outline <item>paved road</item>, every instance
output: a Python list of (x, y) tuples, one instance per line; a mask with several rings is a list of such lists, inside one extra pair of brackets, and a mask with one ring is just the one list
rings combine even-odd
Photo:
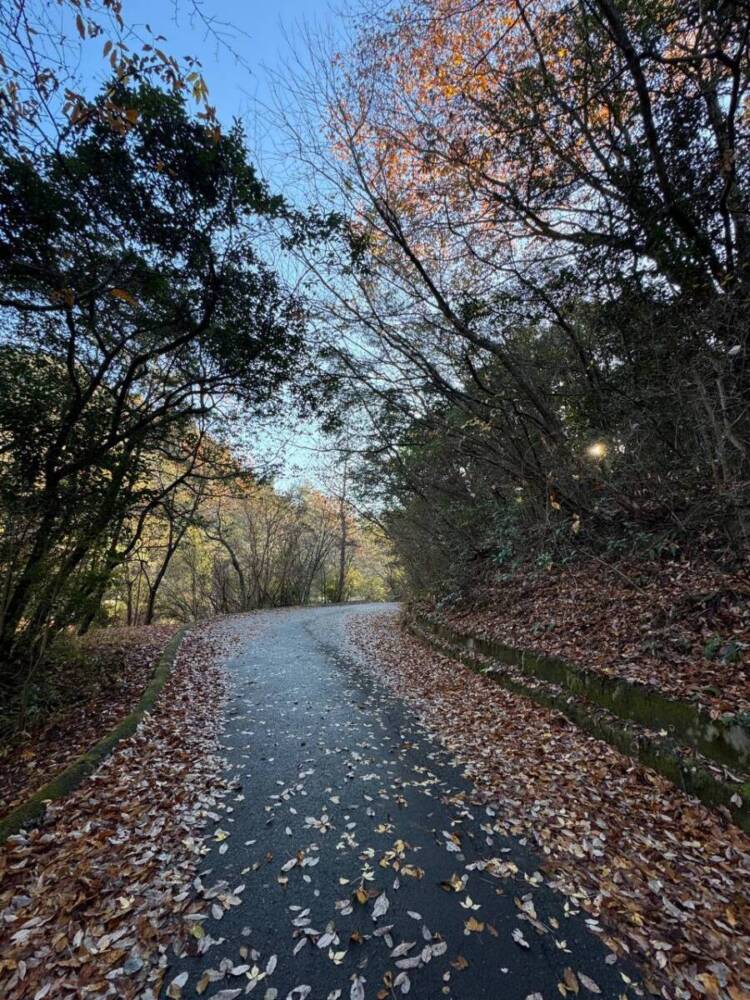
[[(346, 642), (345, 625), (349, 616), (384, 612), (383, 604), (274, 612), (235, 620), (234, 628), (261, 625), (260, 634), (244, 640), (230, 665), (233, 689), (227, 715), (226, 743), (230, 769), (242, 785), (219, 827), (230, 834), (206, 856), (203, 884), (216, 892), (214, 914), (202, 926), (208, 936), (225, 939), (202, 955), (173, 961), (167, 981), (180, 972), (190, 973), (182, 996), (192, 997), (202, 974), (222, 968), (235, 970), (207, 986), (203, 996), (231, 998), (236, 990), (262, 998), (369, 998), (409, 995), (424, 1000), (514, 1000), (559, 998), (566, 967), (591, 979), (605, 998), (618, 998), (625, 990), (620, 965), (606, 962), (608, 951), (579, 914), (567, 911), (564, 898), (540, 883), (539, 860), (523, 844), (493, 834), (491, 809), (471, 804), (471, 786), (403, 706), (370, 680)], [(264, 971), (270, 959), (273, 972), (253, 986), (252, 967)], [(580, 997), (593, 996), (579, 978)], [(244, 884), (233, 900), (226, 893)]]

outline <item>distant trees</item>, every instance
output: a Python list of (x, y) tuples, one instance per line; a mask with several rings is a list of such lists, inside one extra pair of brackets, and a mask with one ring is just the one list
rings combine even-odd
[[(286, 111), (287, 130), (314, 177), (324, 176), (349, 215), (351, 259), (343, 247), (339, 266), (307, 254), (319, 282), (309, 293), (339, 338), (333, 352), (369, 422), (372, 467), (359, 471), (381, 512), (389, 508), (421, 586), (445, 571), (449, 584), (512, 559), (551, 558), (582, 551), (676, 550), (694, 545), (733, 557), (747, 551), (750, 422), (748, 368), (750, 304), (750, 11), (745, 3), (500, 0), (412, 0), (386, 12), (373, 5), (360, 15), (358, 36), (347, 51), (332, 54), (312, 43), (309, 74), (294, 81), (295, 109)], [(322, 118), (327, 126), (321, 139), (313, 126)]]
[[(171, 504), (180, 514), (150, 520), (150, 528), (116, 574), (103, 607), (109, 618), (134, 623), (151, 621), (155, 611), (163, 618), (193, 620), (215, 615), (287, 606), (360, 599), (381, 600), (398, 595), (398, 579), (389, 545), (379, 530), (361, 521), (347, 505), (308, 488), (283, 492), (245, 477), (221, 485), (208, 484), (202, 493), (187, 487), (177, 491)], [(346, 563), (341, 570), (342, 517), (345, 521)]]

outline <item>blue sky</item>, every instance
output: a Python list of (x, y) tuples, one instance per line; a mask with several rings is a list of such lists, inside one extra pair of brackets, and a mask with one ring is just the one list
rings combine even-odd
[[(209, 100), (216, 107), (221, 120), (228, 124), (236, 115), (245, 123), (250, 148), (263, 173), (273, 184), (276, 141), (273, 126), (263, 108), (271, 102), (269, 74), (282, 70), (290, 39), (294, 40), (305, 23), (324, 25), (336, 24), (339, 20), (330, 0), (269, 0), (260, 3), (255, 0), (125, 0), (123, 11), (126, 22), (140, 30), (147, 24), (154, 33), (167, 36), (162, 48), (175, 56), (195, 55), (200, 58), (210, 93)], [(106, 80), (108, 66), (95, 43), (84, 46), (81, 70), (89, 82)], [(219, 41), (191, 11), (196, 4), (207, 19), (215, 18), (215, 31), (224, 38)]]
[[(288, 194), (282, 159), (274, 154), (280, 142), (269, 114), (263, 109), (272, 102), (270, 75), (282, 71), (291, 43), (299, 39), (303, 25), (332, 26), (341, 23), (330, 0), (268, 0), (263, 4), (253, 0), (125, 0), (123, 7), (124, 20), (145, 39), (147, 24), (153, 33), (167, 37), (160, 47), (179, 58), (188, 55), (200, 57), (211, 103), (216, 107), (220, 120), (226, 125), (238, 116), (245, 124), (251, 156), (273, 188)], [(314, 423), (304, 428), (292, 418), (289, 426), (247, 427), (257, 461), (283, 464), (284, 470), (279, 481), (285, 487), (301, 481), (316, 481), (322, 453), (331, 446), (321, 438)], [(87, 93), (108, 79), (108, 62), (102, 58), (100, 43), (83, 44), (78, 72)], [(218, 40), (190, 10), (196, 3), (207, 18), (215, 18), (214, 31), (225, 38)], [(139, 48), (139, 42), (133, 41), (132, 48)]]

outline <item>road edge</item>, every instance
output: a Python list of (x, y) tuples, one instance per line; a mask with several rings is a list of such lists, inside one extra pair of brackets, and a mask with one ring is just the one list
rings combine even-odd
[[(688, 795), (692, 795), (709, 807), (723, 807), (735, 825), (750, 833), (750, 784), (721, 780), (695, 760), (687, 759), (674, 741), (630, 732), (624, 719), (607, 719), (608, 714), (573, 697), (570, 692), (560, 693), (537, 690), (504, 675), (503, 670), (492, 670), (492, 661), (477, 659), (474, 648), (467, 648), (467, 637), (454, 632), (451, 643), (445, 633), (452, 631), (442, 625), (442, 634), (437, 634), (428, 621), (407, 618), (404, 623), (411, 634), (438, 652), (457, 660), (470, 669), (518, 695), (560, 712), (581, 730), (608, 743), (622, 753), (657, 771)], [(496, 660), (496, 666), (503, 666)]]
[(151, 711), (171, 674), (179, 648), (189, 627), (186, 625), (177, 630), (167, 644), (159, 657), (151, 679), (134, 709), (108, 734), (77, 758), (55, 777), (0, 819), (0, 844), (29, 824), (41, 819), (49, 803), (65, 797), (78, 787), (115, 748), (120, 741), (133, 734), (146, 714)]

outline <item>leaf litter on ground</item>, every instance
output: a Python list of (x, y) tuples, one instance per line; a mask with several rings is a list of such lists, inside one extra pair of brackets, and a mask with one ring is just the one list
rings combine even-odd
[[(492, 810), (495, 831), (521, 839), (540, 854), (547, 884), (567, 897), (566, 907), (585, 910), (589, 927), (618, 955), (631, 955), (642, 967), (648, 989), (669, 1000), (705, 997), (720, 1000), (750, 1000), (750, 838), (720, 815), (679, 791), (664, 778), (576, 728), (561, 715), (511, 693), (453, 660), (436, 652), (401, 629), (394, 614), (356, 618), (350, 626), (353, 647), (359, 650), (369, 668), (397, 695), (404, 699), (463, 767), (476, 789), (477, 800)], [(598, 984), (578, 971), (576, 980), (591, 994), (597, 994)], [(469, 916), (467, 934), (482, 922)], [(523, 948), (522, 931), (512, 937)]]
[(650, 685), (671, 697), (697, 702), (714, 716), (750, 712), (750, 565), (729, 571), (705, 562), (686, 560), (645, 561), (635, 559), (609, 563), (597, 559), (543, 571), (525, 568), (495, 584), (487, 584), (463, 600), (438, 606), (425, 603), (420, 609), (432, 619), (469, 635), (496, 640), (511, 646), (561, 658), (608, 675)]
[(66, 638), (65, 656), (55, 651), (45, 669), (54, 677), (54, 687), (63, 705), (46, 718), (41, 726), (34, 726), (14, 736), (0, 752), (0, 816), (4, 815), (63, 770), (73, 760), (110, 732), (112, 728), (132, 711), (152, 677), (156, 662), (175, 630), (174, 624), (103, 628), (74, 639)]
[[(208, 903), (196, 906), (196, 875), (211, 826), (221, 820), (222, 800), (228, 791), (216, 730), (224, 693), (224, 680), (220, 664), (236, 639), (229, 621), (193, 629), (181, 644), (174, 669), (153, 713), (147, 716), (132, 737), (123, 741), (92, 775), (68, 797), (50, 805), (41, 827), (13, 836), (0, 850), (0, 994), (6, 1000), (19, 1000), (47, 994), (80, 998), (155, 998), (165, 982), (171, 951), (180, 950), (182, 937), (202, 935), (201, 922)], [(231, 890), (218, 900), (232, 905)], [(172, 992), (179, 997), (181, 986), (178, 980)]]

